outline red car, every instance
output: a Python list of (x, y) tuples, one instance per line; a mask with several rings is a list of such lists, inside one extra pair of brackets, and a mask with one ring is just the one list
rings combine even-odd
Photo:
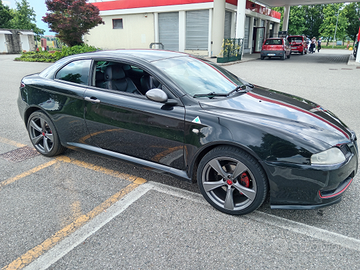
[(291, 48), (291, 52), (296, 52), (302, 54), (307, 54), (308, 50), (308, 45), (306, 42), (306, 37), (299, 35), (292, 35), (287, 37), (289, 44), (290, 42)]
[(291, 52), (291, 50), (289, 42), (284, 38), (269, 38), (264, 41), (261, 52), (261, 60), (262, 60), (266, 57), (280, 57), (280, 59), (285, 60), (286, 58), (290, 58)]

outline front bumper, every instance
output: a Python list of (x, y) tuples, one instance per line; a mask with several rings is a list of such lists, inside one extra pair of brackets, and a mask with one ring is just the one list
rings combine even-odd
[(272, 50), (265, 50), (267, 51), (263, 50), (265, 51), (261, 51), (261, 56), (266, 57), (282, 57), (285, 53), (286, 55), (286, 52), (282, 50), (278, 51)]
[(356, 142), (349, 144), (351, 154), (345, 163), (337, 166), (313, 166), (307, 165), (283, 164), (267, 163), (266, 169), (269, 173), (270, 193), (270, 203), (272, 209), (314, 209), (330, 205), (340, 201), (342, 195), (351, 184), (357, 172), (358, 164), (358, 152)]

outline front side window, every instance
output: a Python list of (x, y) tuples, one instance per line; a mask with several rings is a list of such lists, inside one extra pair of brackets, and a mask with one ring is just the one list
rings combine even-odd
[(55, 77), (57, 79), (71, 82), (79, 84), (86, 85), (88, 84), (89, 73), (91, 64), (91, 60), (77, 60), (79, 61), (74, 61), (68, 64), (62, 68), (58, 71)]
[(95, 62), (95, 74), (93, 84), (93, 86), (100, 88), (112, 90), (114, 91), (125, 92), (129, 94), (145, 95), (148, 90), (155, 88), (160, 88), (161, 86), (159, 81), (141, 68), (134, 65), (130, 65), (125, 63), (118, 62), (104, 61)]

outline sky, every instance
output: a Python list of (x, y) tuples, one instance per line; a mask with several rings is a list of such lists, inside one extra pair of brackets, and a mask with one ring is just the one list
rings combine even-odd
[[(56, 34), (54, 32), (50, 32), (50, 29), (48, 28), (48, 24), (43, 22), (42, 17), (46, 15), (44, 14), (48, 11), (45, 4), (45, 0), (26, 0), (29, 4), (34, 10), (36, 14), (36, 24), (38, 28), (45, 30), (44, 36), (45, 35), (52, 35)], [(16, 0), (0, 0), (5, 5), (9, 6), (9, 7), (14, 9), (16, 8)], [(22, 0), (18, 0), (17, 2), (19, 2)]]

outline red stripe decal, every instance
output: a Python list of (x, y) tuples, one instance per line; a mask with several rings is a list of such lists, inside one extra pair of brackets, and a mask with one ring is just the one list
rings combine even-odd
[(320, 198), (326, 199), (327, 198), (331, 198), (341, 194), (342, 193), (347, 189), (352, 182), (353, 179), (350, 180), (350, 181), (342, 190), (335, 194), (326, 196), (322, 196), (320, 191), (319, 189), (319, 194)]

